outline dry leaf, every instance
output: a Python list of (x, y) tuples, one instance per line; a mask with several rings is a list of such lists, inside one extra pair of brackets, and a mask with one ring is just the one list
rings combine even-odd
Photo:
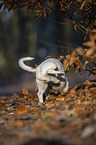
[(21, 115), (29, 111), (30, 110), (23, 105), (22, 105), (17, 109), (16, 109), (15, 113), (19, 115)]
[(24, 125), (23, 121), (17, 120), (16, 121), (12, 121), (8, 123), (8, 126), (14, 127), (12, 126), (20, 127), (20, 128)]
[(4, 103), (0, 103), (0, 110), (6, 108), (7, 107)]
[(95, 49), (93, 48), (89, 48), (91, 49), (88, 49), (85, 55), (86, 55), (86, 57), (93, 55), (93, 54), (95, 51)]

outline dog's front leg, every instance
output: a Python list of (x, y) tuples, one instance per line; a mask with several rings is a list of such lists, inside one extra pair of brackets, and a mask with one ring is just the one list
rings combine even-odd
[(43, 104), (43, 94), (44, 94), (40, 89), (37, 94), (38, 95), (39, 103)]

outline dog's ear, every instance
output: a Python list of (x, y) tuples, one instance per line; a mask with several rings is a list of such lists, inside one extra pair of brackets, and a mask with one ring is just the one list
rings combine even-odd
[(48, 69), (46, 73), (49, 74), (60, 75), (64, 75), (64, 72), (53, 70), (55, 69)]

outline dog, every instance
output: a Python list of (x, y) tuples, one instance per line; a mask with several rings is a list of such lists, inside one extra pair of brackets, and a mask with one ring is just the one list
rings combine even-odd
[(38, 95), (40, 105), (41, 104), (45, 103), (44, 102), (44, 97), (45, 99), (45, 100), (49, 98), (51, 92), (56, 93), (54, 92), (60, 93), (62, 94), (68, 90), (69, 82), (68, 83), (66, 76), (65, 78), (65, 73), (64, 68), (61, 62), (55, 58), (49, 58), (44, 61), (36, 68), (31, 67), (26, 65), (24, 62), (27, 61), (35, 59), (32, 57), (23, 57), (25, 58), (21, 58), (18, 62), (20, 67), (25, 70), (31, 72), (35, 73), (36, 79), (36, 84), (38, 91), (37, 95)]

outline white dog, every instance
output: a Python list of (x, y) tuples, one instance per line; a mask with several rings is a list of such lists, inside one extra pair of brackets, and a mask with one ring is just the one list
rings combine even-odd
[(66, 77), (65, 76), (64, 68), (61, 62), (58, 60), (54, 58), (49, 58), (44, 61), (36, 68), (31, 67), (24, 64), (24, 61), (31, 60), (35, 59), (31, 57), (23, 57), (25, 58), (21, 58), (18, 63), (19, 63), (19, 66), (23, 69), (30, 72), (35, 72), (36, 74), (36, 83), (38, 90), (38, 94), (37, 94), (39, 99), (39, 103), (43, 103), (44, 99), (44, 95), (46, 100), (50, 95), (50, 92), (57, 92), (62, 94), (68, 90), (68, 86), (69, 84)]

